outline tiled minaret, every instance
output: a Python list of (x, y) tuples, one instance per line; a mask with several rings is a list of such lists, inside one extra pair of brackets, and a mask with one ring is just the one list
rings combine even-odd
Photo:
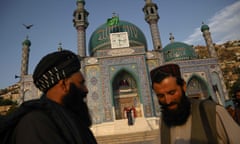
[(25, 76), (29, 75), (28, 74), (29, 57), (31, 43), (32, 42), (28, 39), (28, 35), (26, 38), (27, 39), (23, 41), (22, 44), (23, 48), (22, 46), (22, 53), (21, 68), (21, 73), (19, 77), (20, 79), (20, 92), (19, 90), (20, 96), (18, 100), (18, 103), (21, 104), (24, 100), (25, 99), (24, 96), (25, 90), (24, 86), (25, 88), (24, 84), (25, 86), (24, 80), (25, 82)]
[(89, 14), (88, 11), (86, 11), (84, 7), (85, 5), (85, 0), (77, 0), (76, 5), (77, 3), (77, 8), (74, 12), (73, 16), (74, 16), (73, 22), (75, 27), (77, 31), (77, 43), (78, 55), (81, 57), (85, 57), (86, 55), (86, 28), (87, 28), (89, 24), (87, 19)]
[(27, 35), (26, 40), (25, 39), (22, 43), (23, 48), (22, 46), (22, 54), (21, 69), (21, 73), (20, 78), (23, 78), (24, 75), (28, 75), (28, 70), (29, 58), (29, 54), (30, 50), (31, 42), (28, 38), (28, 37)]
[(162, 49), (161, 38), (160, 40), (160, 35), (158, 27), (157, 23), (158, 25), (159, 16), (157, 11), (158, 9), (157, 5), (154, 3), (152, 3), (152, 0), (145, 0), (145, 5), (143, 9), (145, 16), (145, 21), (149, 24), (151, 32), (153, 44), (154, 50), (160, 50)]
[(210, 31), (209, 30), (209, 26), (203, 23), (202, 22), (201, 31), (203, 34), (204, 40), (205, 38), (206, 45), (208, 49), (210, 57), (215, 58), (217, 57), (216, 51), (213, 44)]
[[(216, 94), (217, 99), (219, 104), (224, 105), (221, 100), (223, 98), (220, 98), (219, 93), (219, 89), (221, 89), (223, 91), (224, 99), (227, 100), (229, 99), (228, 92), (226, 88), (226, 86), (224, 82), (224, 79), (223, 74), (220, 68), (220, 67), (219, 65), (216, 69), (216, 71), (219, 75), (218, 74), (220, 81), (221, 79), (221, 84), (218, 84), (213, 81), (213, 89)], [(211, 34), (209, 30), (210, 29), (209, 26), (203, 23), (202, 22), (201, 31), (203, 34), (204, 40), (205, 38), (206, 45), (208, 49), (209, 55), (211, 58), (215, 58), (218, 59), (217, 54), (212, 41)], [(221, 85), (222, 87), (219, 86)]]

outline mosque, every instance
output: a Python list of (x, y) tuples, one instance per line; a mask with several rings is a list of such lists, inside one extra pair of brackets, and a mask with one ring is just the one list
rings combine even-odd
[[(86, 43), (86, 31), (89, 23), (88, 18), (89, 13), (85, 8), (85, 0), (76, 0), (77, 7), (73, 14), (73, 24), (76, 29), (77, 35), (77, 52), (81, 59), (82, 71), (85, 76), (87, 86), (89, 90), (88, 97), (88, 105), (91, 111), (92, 119), (94, 124), (92, 130), (96, 136), (101, 136), (121, 134), (125, 134), (133, 132), (141, 132), (154, 130), (158, 129), (158, 118), (161, 114), (159, 108), (158, 102), (151, 88), (151, 83), (149, 71), (156, 67), (168, 63), (174, 63), (179, 64), (183, 77), (187, 84), (187, 96), (198, 99), (211, 99), (220, 104), (225, 106), (225, 102), (228, 98), (228, 94), (223, 80), (223, 76), (218, 62), (218, 58), (214, 48), (211, 36), (210, 29), (207, 24), (202, 24), (200, 29), (207, 46), (210, 57), (203, 59), (199, 59), (192, 45), (181, 42), (175, 42), (172, 34), (170, 34), (170, 43), (163, 47), (161, 41), (158, 25), (159, 18), (158, 7), (152, 0), (145, 0), (145, 4), (142, 9), (145, 15), (145, 20), (149, 25), (152, 38), (153, 48), (148, 48), (146, 38), (144, 34), (138, 26), (128, 21), (122, 20), (115, 15), (105, 23), (101, 25), (92, 33), (87, 48)], [(41, 93), (34, 87), (31, 77), (27, 72), (29, 55), (29, 51), (31, 44), (30, 40), (26, 39), (23, 43), (21, 74), (21, 102), (38, 97)], [(132, 110), (134, 122), (131, 126), (127, 122), (127, 111)], [(89, 51), (89, 56), (85, 55), (87, 50)]]

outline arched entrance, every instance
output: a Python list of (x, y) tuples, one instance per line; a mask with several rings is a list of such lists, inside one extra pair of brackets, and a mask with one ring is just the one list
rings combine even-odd
[(127, 111), (131, 110), (135, 118), (136, 117), (140, 117), (142, 116), (141, 111), (139, 95), (138, 93), (136, 80), (134, 78), (130, 73), (124, 70), (123, 70), (119, 72), (115, 77), (112, 84), (113, 92), (113, 98), (115, 109), (115, 116), (117, 120), (126, 118)]
[(207, 86), (205, 82), (200, 78), (196, 76), (192, 76), (194, 77), (191, 77), (187, 84), (187, 88), (186, 93), (188, 97), (198, 99), (205, 99), (209, 97), (208, 87)]

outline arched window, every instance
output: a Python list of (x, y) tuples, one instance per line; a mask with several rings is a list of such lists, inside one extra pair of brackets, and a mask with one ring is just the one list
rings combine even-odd
[(196, 76), (193, 76), (189, 81), (187, 85), (187, 88), (186, 93), (188, 97), (193, 98), (200, 99), (204, 99), (209, 97), (208, 90), (207, 86), (204, 81)]

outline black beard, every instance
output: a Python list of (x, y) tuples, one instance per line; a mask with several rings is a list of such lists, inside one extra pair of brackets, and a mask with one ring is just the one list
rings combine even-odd
[(78, 88), (73, 84), (70, 85), (70, 90), (68, 94), (63, 98), (63, 104), (65, 108), (71, 111), (76, 114), (78, 119), (81, 121), (83, 121), (83, 123), (89, 127), (92, 125), (92, 122), (88, 107), (85, 101), (87, 94), (87, 92), (84, 92)]
[(191, 104), (189, 100), (185, 94), (185, 93), (182, 89), (182, 95), (181, 99), (179, 104), (178, 102), (178, 106), (176, 110), (169, 110), (166, 105), (161, 105), (163, 117), (163, 120), (167, 126), (174, 126), (183, 125), (187, 120), (190, 114), (191, 108)]

